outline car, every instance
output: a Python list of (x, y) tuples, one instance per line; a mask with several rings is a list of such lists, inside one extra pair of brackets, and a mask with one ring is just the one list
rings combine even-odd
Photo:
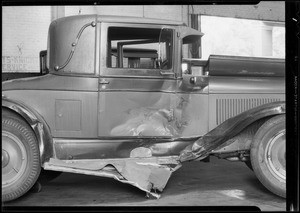
[(41, 170), (47, 171), (68, 172), (114, 178), (119, 181), (133, 185), (146, 192), (148, 196), (159, 198), (172, 173), (181, 167), (183, 162), (208, 159), (211, 155), (228, 160), (245, 162), (254, 172), (263, 185), (272, 192), (282, 197), (286, 197), (285, 131), (285, 64), (283, 59), (211, 55), (208, 60), (185, 58), (191, 46), (200, 48), (200, 39), (204, 34), (177, 21), (130, 17), (91, 15), (81, 15), (61, 18), (52, 22), (49, 27), (48, 40), (46, 68), (50, 72), (41, 76), (9, 80), (2, 83), (2, 202), (11, 201), (25, 194), (37, 181)]

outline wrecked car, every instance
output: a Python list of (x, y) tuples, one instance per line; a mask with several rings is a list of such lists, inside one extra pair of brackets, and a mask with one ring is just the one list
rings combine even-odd
[(199, 44), (203, 33), (188, 27), (180, 22), (141, 18), (89, 15), (60, 18), (52, 22), (49, 28), (47, 54), (47, 67), (49, 73), (42, 76), (10, 80), (2, 83), (2, 201), (6, 202), (22, 196), (36, 183), (41, 170), (78, 173), (112, 178), (135, 186), (146, 192), (148, 196), (159, 198), (171, 175), (186, 162), (208, 159), (212, 155), (223, 159), (245, 162), (254, 172), (262, 184), (272, 192), (282, 197), (286, 196), (285, 123), (285, 83), (284, 79), (285, 65), (282, 59), (211, 55), (208, 60), (184, 58), (191, 45)]

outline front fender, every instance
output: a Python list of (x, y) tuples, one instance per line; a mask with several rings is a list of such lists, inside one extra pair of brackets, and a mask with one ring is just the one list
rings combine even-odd
[(39, 115), (36, 111), (21, 103), (17, 101), (9, 99), (6, 97), (2, 95), (2, 110), (5, 108), (9, 109), (13, 111), (20, 116), (30, 125), (36, 136), (39, 146), (41, 164), (43, 165), (44, 162), (49, 159), (53, 156), (53, 148), (52, 143), (53, 141), (51, 135), (50, 130), (48, 126), (44, 120), (41, 115)]
[(285, 104), (284, 100), (279, 102), (274, 102), (266, 104), (253, 108), (242, 113), (227, 120), (200, 138), (191, 145), (184, 149), (179, 156), (179, 160), (182, 162), (206, 157), (209, 153), (220, 146), (228, 140), (233, 137), (239, 133), (245, 128), (254, 122), (265, 117), (272, 116), (285, 113)]

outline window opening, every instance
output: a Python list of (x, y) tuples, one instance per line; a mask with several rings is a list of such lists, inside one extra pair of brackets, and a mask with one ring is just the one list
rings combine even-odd
[(202, 39), (202, 58), (207, 59), (211, 55), (228, 55), (237, 56), (260, 57), (264, 57), (285, 58), (285, 27), (283, 22), (275, 22), (234, 18), (229, 18), (201, 15), (199, 17), (201, 25), (201, 30), (205, 35)]
[(129, 27), (108, 27), (108, 46), (107, 63), (107, 67), (114, 68), (146, 69), (171, 69), (172, 65), (173, 39), (173, 35), (172, 30), (168, 29), (135, 28)]

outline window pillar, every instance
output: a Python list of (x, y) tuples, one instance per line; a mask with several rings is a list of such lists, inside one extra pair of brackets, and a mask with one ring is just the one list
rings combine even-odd
[[(190, 45), (190, 51), (189, 56), (190, 54), (192, 58), (200, 58), (201, 54), (200, 55), (201, 51), (201, 39), (200, 41), (200, 46), (198, 46), (195, 44)], [(199, 19), (198, 14), (191, 14), (191, 28), (196, 29), (194, 30), (199, 30)]]

